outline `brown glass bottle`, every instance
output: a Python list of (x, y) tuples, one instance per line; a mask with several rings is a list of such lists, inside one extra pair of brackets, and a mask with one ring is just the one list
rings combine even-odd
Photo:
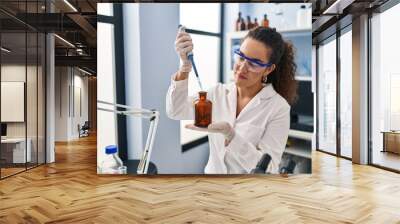
[(247, 16), (247, 18), (246, 29), (249, 30), (253, 28), (253, 22), (252, 24), (250, 16)]
[(238, 17), (236, 21), (235, 27), (235, 31), (240, 31), (241, 20), (242, 16), (241, 18), (241, 12), (239, 12), (238, 15)]
[(262, 23), (262, 26), (265, 27), (269, 27), (269, 21), (267, 17), (267, 14), (264, 14), (264, 19)]
[(258, 27), (259, 25), (257, 18), (255, 18), (253, 25), (253, 27)]
[(242, 31), (246, 30), (246, 24), (243, 18), (241, 18), (240, 29), (240, 31)]
[(208, 127), (212, 120), (212, 102), (208, 100), (207, 99), (207, 92), (203, 91), (199, 91), (199, 98), (195, 103), (194, 105), (195, 109), (195, 123), (194, 125), (198, 127)]

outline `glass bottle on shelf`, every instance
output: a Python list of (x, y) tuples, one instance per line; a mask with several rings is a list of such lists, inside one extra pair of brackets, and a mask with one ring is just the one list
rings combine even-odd
[(241, 18), (240, 29), (240, 31), (242, 31), (246, 30), (246, 25), (243, 18)]
[(299, 29), (306, 28), (308, 25), (308, 15), (307, 10), (305, 5), (301, 5), (297, 12), (297, 28)]
[(267, 17), (267, 14), (264, 14), (264, 18), (262, 24), (263, 27), (269, 27), (269, 21)]
[(207, 92), (203, 91), (199, 91), (199, 99), (195, 101), (194, 108), (195, 106), (195, 121), (194, 125), (198, 127), (202, 127), (204, 128), (208, 127), (209, 124), (211, 124), (212, 118), (212, 103), (211, 101), (207, 99)]
[(246, 30), (247, 29), (248, 30), (252, 28), (253, 28), (253, 24), (252, 24), (250, 16), (247, 16)]
[(238, 17), (236, 21), (235, 27), (235, 31), (240, 31), (240, 27), (242, 18), (241, 16), (241, 12), (239, 12), (238, 15)]

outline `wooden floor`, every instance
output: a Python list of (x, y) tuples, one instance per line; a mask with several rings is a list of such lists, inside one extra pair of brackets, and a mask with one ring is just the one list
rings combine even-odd
[(0, 168), (1, 170), (1, 176), (2, 178), (5, 177), (21, 172), (25, 170), (26, 170), (25, 167), (23, 168)]
[(25, 171), (27, 169), (31, 169), (36, 167), (38, 165), (36, 164), (27, 164), (27, 166), (25, 169), (25, 165), (19, 165), (19, 167), (14, 167), (0, 168), (1, 170), (0, 169), (1, 174), (1, 178), (3, 178)]
[(373, 163), (379, 165), (391, 168), (396, 170), (400, 170), (400, 154), (397, 154), (389, 152), (374, 151), (373, 158)]
[(351, 165), (351, 162), (318, 152), (313, 152), (313, 174), (293, 176), (286, 178), (279, 176), (214, 176), (210, 177), (198, 176), (160, 176), (156, 177), (96, 176), (96, 139), (92, 137), (67, 144), (57, 144), (56, 153), (57, 160), (55, 164), (40, 167), (0, 181), (0, 223), (174, 223), (344, 223), (400, 223), (400, 175), (368, 166)]

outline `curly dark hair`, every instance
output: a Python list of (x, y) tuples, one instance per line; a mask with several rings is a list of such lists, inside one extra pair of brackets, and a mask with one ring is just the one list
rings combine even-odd
[(291, 105), (295, 103), (297, 99), (297, 82), (295, 79), (295, 75), (297, 67), (294, 61), (295, 50), (293, 45), (289, 42), (284, 40), (279, 32), (277, 32), (275, 28), (257, 27), (250, 30), (243, 40), (247, 38), (251, 38), (255, 40), (259, 41), (263, 43), (268, 47), (272, 49), (272, 52), (270, 56), (270, 62), (276, 65), (275, 70), (269, 74), (266, 83), (271, 83), (276, 91)]

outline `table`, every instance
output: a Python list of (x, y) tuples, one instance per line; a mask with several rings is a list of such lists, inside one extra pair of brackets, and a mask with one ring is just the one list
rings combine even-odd
[(383, 148), (382, 152), (390, 152), (398, 154), (400, 154), (400, 131), (384, 131), (380, 132), (383, 133)]
[[(6, 161), (6, 163), (15, 163), (13, 164), (30, 162), (31, 160), (31, 145), (32, 143), (30, 138), (24, 139), (26, 138), (7, 138), (5, 139), (1, 139), (2, 151), (2, 156)], [(25, 142), (27, 142), (26, 153), (25, 152)], [(10, 148), (9, 145), (14, 145), (14, 147)]]

